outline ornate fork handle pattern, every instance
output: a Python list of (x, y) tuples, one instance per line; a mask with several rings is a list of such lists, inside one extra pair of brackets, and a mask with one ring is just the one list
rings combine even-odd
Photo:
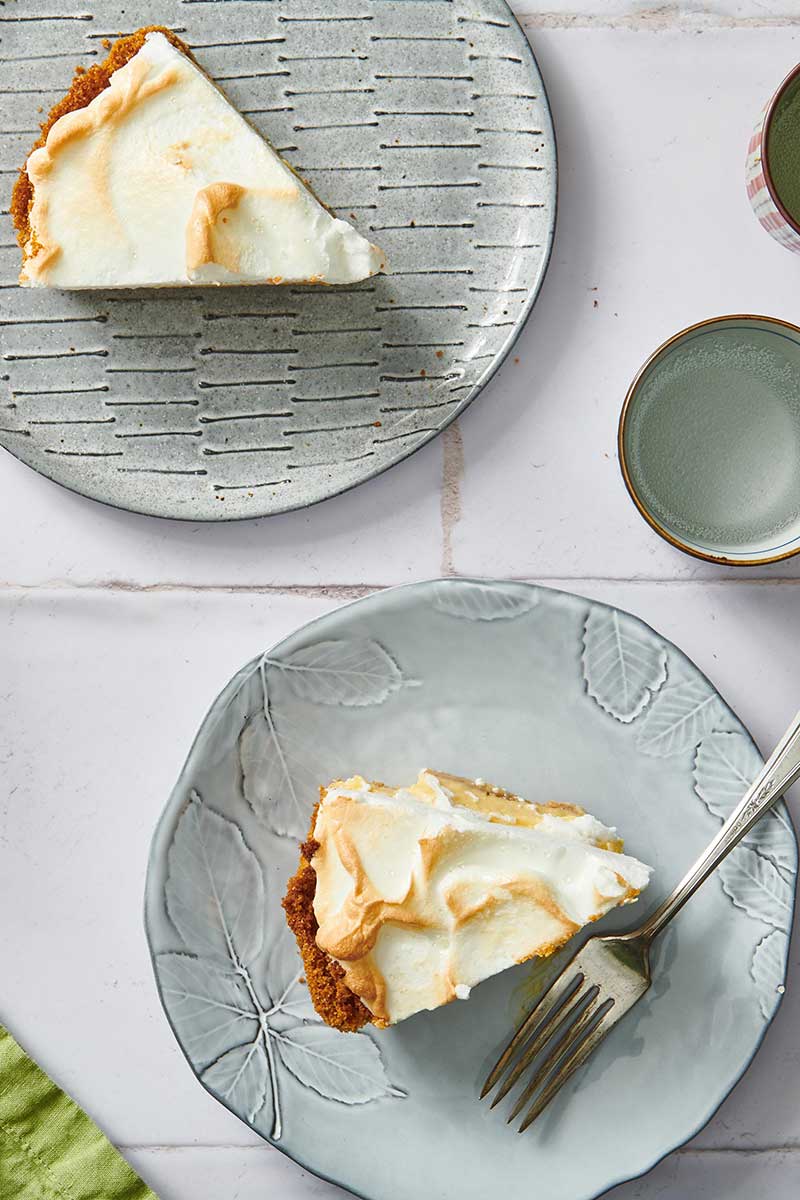
[(745, 805), (739, 814), (731, 830), (731, 834), (737, 833), (739, 829), (747, 825), (753, 817), (760, 817), (764, 802), (772, 796), (775, 784), (775, 780), (769, 780)]
[(697, 889), (750, 831), (757, 822), (783, 795), (800, 776), (800, 713), (798, 713), (774, 751), (735, 809), (724, 823), (719, 832), (674, 890), (651, 915), (642, 927), (628, 936), (649, 943), (680, 910)]

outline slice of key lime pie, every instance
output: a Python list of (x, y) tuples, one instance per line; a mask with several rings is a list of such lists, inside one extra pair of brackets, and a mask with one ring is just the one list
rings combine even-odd
[(624, 853), (616, 832), (573, 804), (533, 803), (486, 783), (424, 770), (412, 786), (397, 789), (355, 777), (323, 787), (296, 875), (290, 880), (283, 907), (302, 954), (311, 998), (321, 1018), (338, 1029), (353, 1030), (369, 1022), (383, 1028), (423, 1010), (468, 997), (475, 984), (515, 964), (553, 953), (581, 928), (615, 907), (633, 901), (648, 884), (650, 868)]
[(345, 221), (334, 217), (259, 133), (238, 112), (194, 60), (187, 46), (168, 30), (154, 27), (117, 39), (104, 62), (77, 73), (69, 92), (51, 111), (15, 186), (11, 208), (23, 253), (21, 285), (70, 289), (299, 282), (341, 285), (365, 279), (384, 268), (383, 254)]

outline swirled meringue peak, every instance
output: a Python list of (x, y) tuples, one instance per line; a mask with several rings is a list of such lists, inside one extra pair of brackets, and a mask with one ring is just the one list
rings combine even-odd
[(26, 167), (33, 193), (20, 282), (25, 286), (47, 286), (67, 289), (297, 282), (339, 284), (361, 280), (383, 269), (383, 254), (346, 222), (333, 216), (186, 53), (159, 32), (149, 32), (137, 52), (111, 75), (109, 84), (84, 106), (57, 118), (43, 144), (29, 155)]
[(472, 986), (512, 965), (552, 953), (584, 926), (618, 905), (633, 901), (649, 882), (650, 868), (624, 853), (618, 834), (573, 804), (534, 804), (483, 782), (425, 770), (411, 787), (393, 788), (355, 777), (324, 788), (311, 833), (315, 852), (309, 862), (317, 877), (313, 905), (318, 928), (315, 944), (344, 970), (344, 981), (370, 1011), (375, 1025), (391, 1025), (417, 1012), (468, 997)]

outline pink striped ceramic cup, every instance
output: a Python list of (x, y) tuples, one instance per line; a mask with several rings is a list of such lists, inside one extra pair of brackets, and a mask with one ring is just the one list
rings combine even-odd
[[(800, 196), (800, 63), (783, 81), (761, 113), (749, 143), (746, 167), (747, 192), (758, 220), (771, 236), (788, 249), (800, 254), (800, 212), (794, 195), (790, 198), (781, 178), (797, 178), (797, 196)], [(796, 131), (797, 159), (798, 170), (793, 172), (794, 161), (783, 158), (778, 162), (775, 157), (778, 150), (785, 156), (786, 135)], [(782, 128), (781, 124), (797, 117), (797, 125), (790, 130)]]

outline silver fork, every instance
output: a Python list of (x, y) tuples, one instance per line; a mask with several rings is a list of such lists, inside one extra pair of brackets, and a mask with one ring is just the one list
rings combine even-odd
[(651, 984), (649, 953), (652, 942), (713, 871), (800, 776), (800, 717), (798, 713), (762, 770), (720, 830), (676, 888), (639, 928), (619, 936), (592, 936), (569, 961), (523, 1021), (488, 1076), (481, 1092), (481, 1100), (499, 1085), (491, 1106), (499, 1103), (531, 1067), (532, 1073), (507, 1120), (510, 1124), (525, 1110), (518, 1132), (524, 1132), (618, 1022), (644, 996)]

